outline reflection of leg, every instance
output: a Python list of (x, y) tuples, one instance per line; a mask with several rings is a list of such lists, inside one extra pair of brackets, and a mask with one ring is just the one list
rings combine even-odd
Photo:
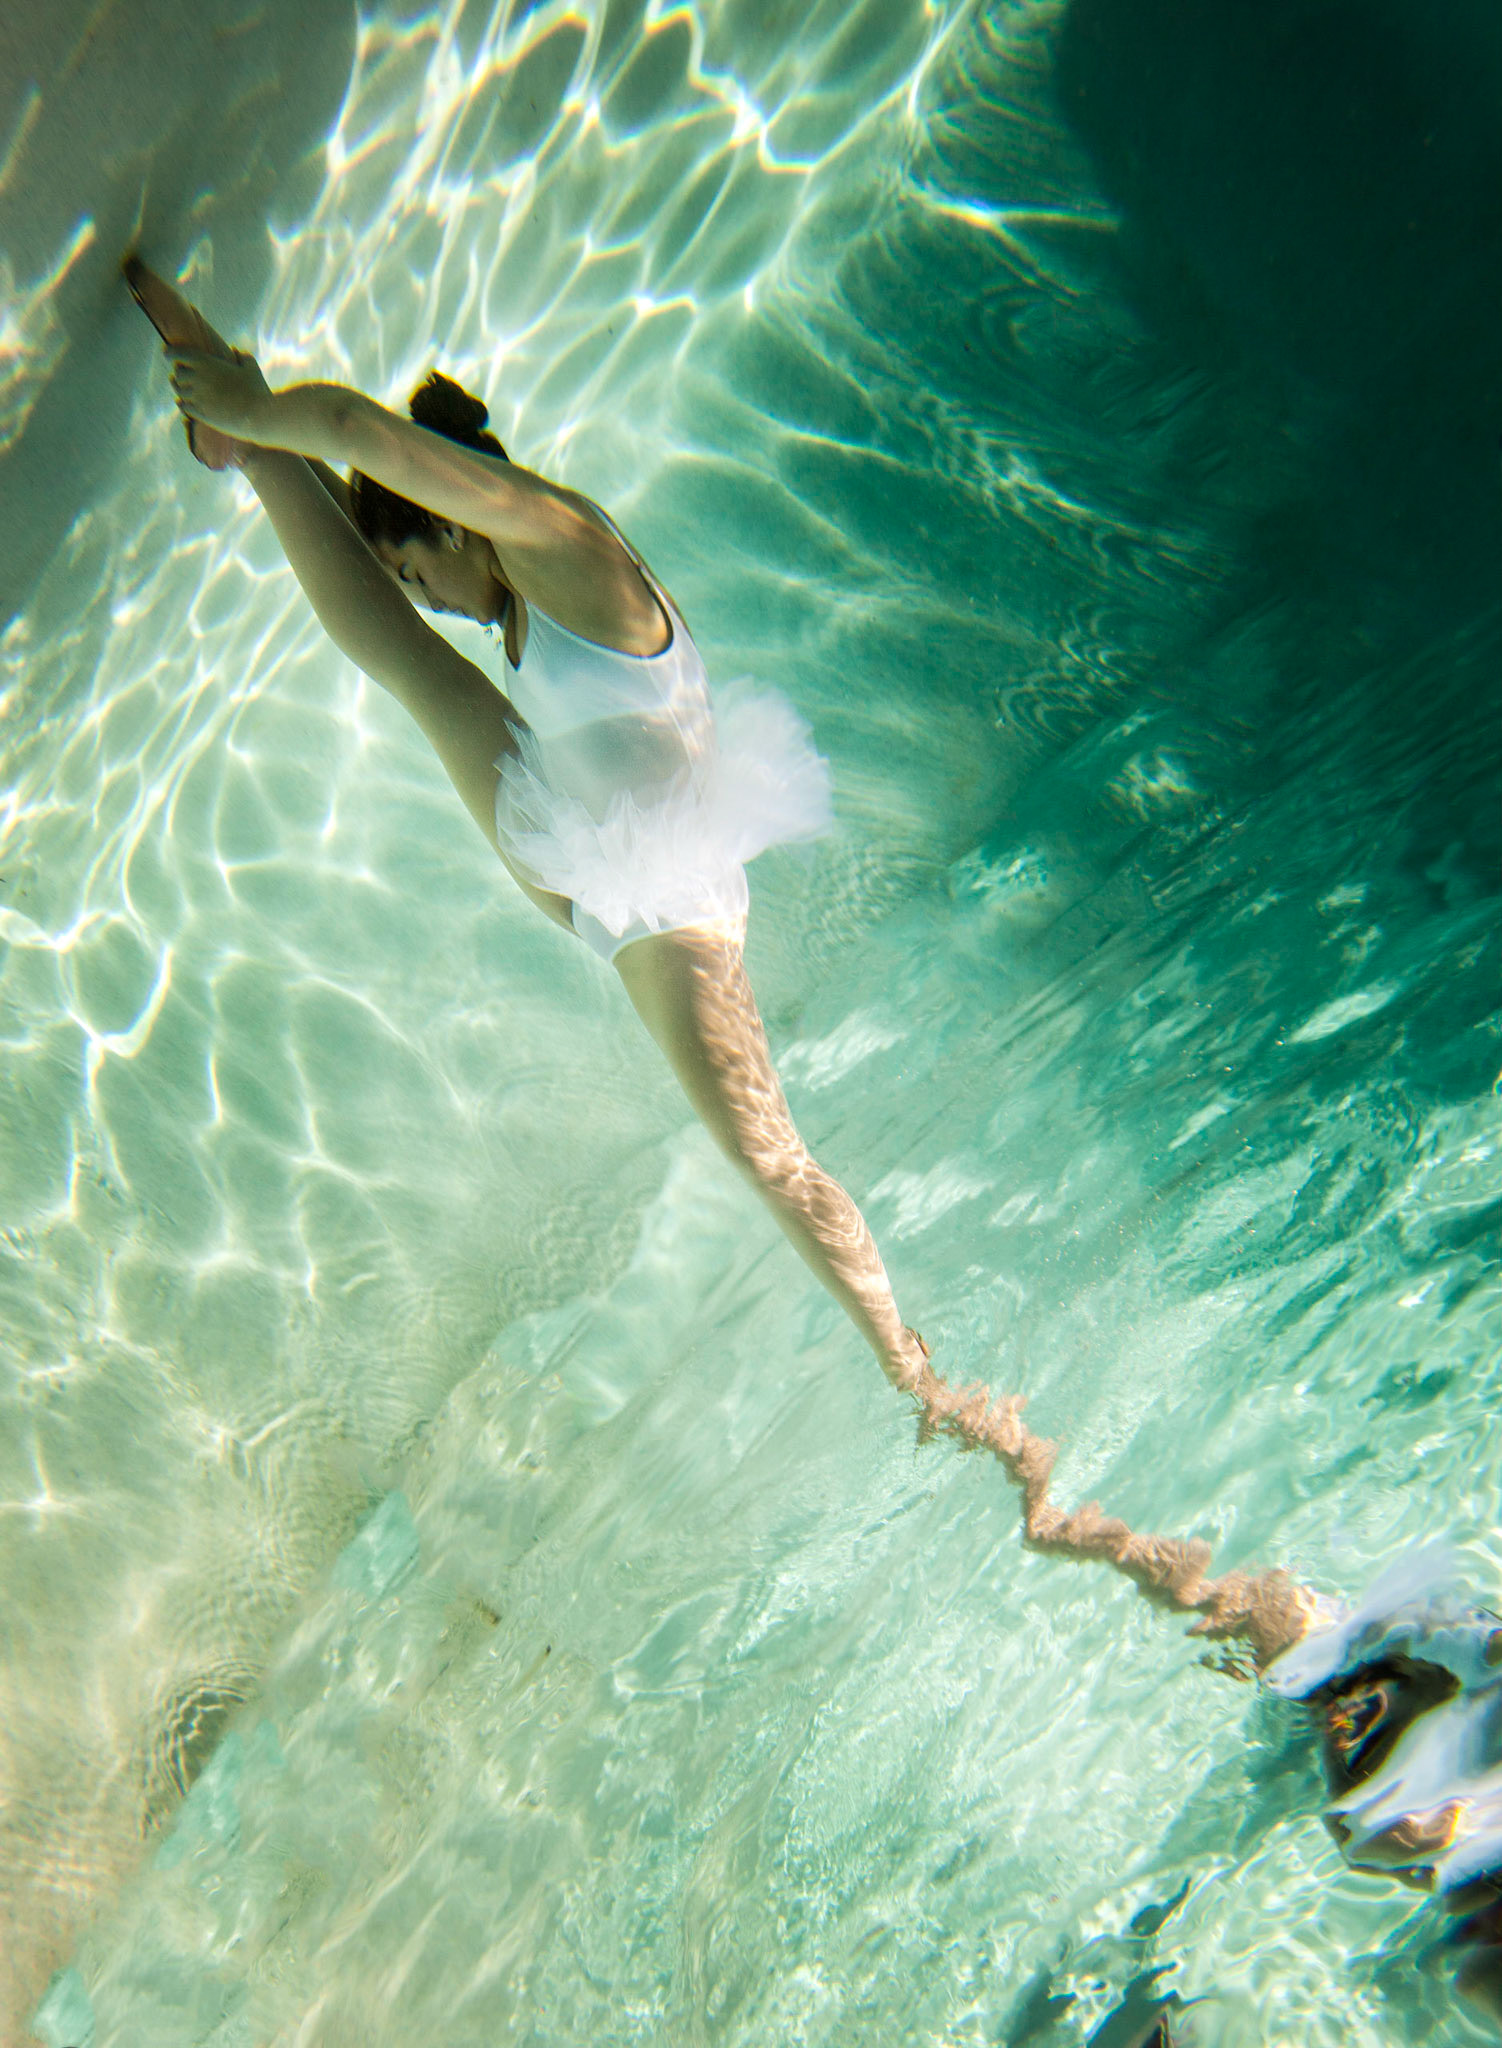
[(1162, 1537), (1135, 1531), (1119, 1517), (1104, 1515), (1095, 1500), (1068, 1514), (1050, 1499), (1050, 1483), (1058, 1445), (1033, 1434), (1021, 1420), (1023, 1398), (1013, 1395), (994, 1399), (983, 1384), (955, 1389), (925, 1362), (913, 1390), (922, 1410), (919, 1440), (943, 1432), (969, 1449), (989, 1451), (1023, 1492), (1026, 1540), (1030, 1547), (1053, 1555), (1108, 1563), (1160, 1603), (1203, 1615), (1192, 1632), (1251, 1644), (1259, 1669), (1303, 1635), (1317, 1606), (1314, 1596), (1278, 1568), (1252, 1576), (1238, 1570), (1210, 1579), (1211, 1548), (1204, 1540)]
[(724, 1152), (755, 1186), (800, 1254), (854, 1322), (895, 1384), (914, 1381), (923, 1358), (917, 1340), (901, 1322), (879, 1254), (860, 1213), (846, 1191), (814, 1162), (794, 1127), (769, 1052), (738, 944), (703, 932), (680, 931), (638, 940), (616, 956), (616, 965), (635, 1008), (668, 1058), (693, 1107)]

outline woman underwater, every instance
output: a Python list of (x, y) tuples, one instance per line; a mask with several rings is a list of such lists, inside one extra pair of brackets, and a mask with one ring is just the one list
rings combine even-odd
[[(271, 392), (252, 357), (232, 351), (172, 287), (130, 255), (123, 266), (131, 290), (163, 338), (193, 453), (210, 468), (238, 467), (254, 489), (319, 620), (335, 645), (414, 716), (484, 835), (531, 902), (609, 961), (710, 1134), (765, 1201), (800, 1254), (854, 1322), (896, 1387), (917, 1392), (928, 1350), (900, 1318), (875, 1242), (852, 1199), (810, 1156), (788, 1113), (742, 958), (748, 892), (742, 863), (770, 844), (813, 835), (828, 823), (827, 771), (788, 706), (771, 692), (729, 699), (716, 726), (701, 656), (669, 595), (605, 514), (586, 498), (512, 462), (485, 428), (486, 407), (435, 373), (413, 398), (409, 421), (345, 386), (312, 383)], [(513, 699), (418, 616), (418, 604), (502, 629)], [(331, 465), (351, 467), (347, 486)]]

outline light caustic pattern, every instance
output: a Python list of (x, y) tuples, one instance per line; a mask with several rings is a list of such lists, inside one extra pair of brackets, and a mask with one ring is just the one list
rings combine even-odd
[[(515, 898), (401, 717), (327, 652), (244, 489), (191, 470), (162, 396), (134, 421), (131, 460), (5, 641), (0, 846), (4, 1737), (0, 1875), (12, 2031), (59, 1966), (43, 2038), (162, 2044), (1029, 2040), (1027, 2013), (1055, 1996), (1048, 2044), (1082, 2041), (1136, 1973), (1161, 1964), (1218, 2040), (1380, 2043), (1401, 1999), (1448, 2043), (1473, 2034), (1411, 1963), (1433, 1930), (1394, 1886), (1341, 1873), (1306, 1761), (1277, 1718), (1120, 1587), (1018, 1551), (1015, 1500), (978, 1461), (923, 1452), (856, 1340), (687, 1120), (609, 975)], [(318, 201), (282, 239), (258, 339), (272, 380), (331, 375), (397, 397), (435, 361), (485, 392), (508, 447), (608, 503), (675, 591), (721, 678), (754, 669), (798, 700), (835, 763), (842, 832), (809, 863), (776, 855), (757, 869), (750, 961), (800, 1124), (867, 1207), (904, 1304), (950, 1377), (1022, 1392), (1065, 1448), (1055, 1488), (1336, 1590), (1439, 1518), (1484, 1561), (1497, 1300), (1483, 1245), (1498, 1140), (1495, 905), (1458, 853), (1416, 876), (1384, 836), (1396, 775), (1442, 780), (1475, 742), (1436, 715), (1425, 756), (1374, 766), (1353, 735), (1354, 667), (1334, 671), (1270, 777), (1257, 724), (1289, 645), (1276, 615), (1219, 608), (1245, 519), (1298, 469), (1298, 449), (1241, 423), (1234, 491), (1215, 462), (1228, 414), (1145, 333), (1117, 284), (1113, 217), (1047, 93), (1054, 8), (551, 6), (366, 19)], [(1437, 706), (1495, 649), (1481, 635), (1391, 679)], [(1404, 1052), (1471, 1080), (1424, 1095)]]

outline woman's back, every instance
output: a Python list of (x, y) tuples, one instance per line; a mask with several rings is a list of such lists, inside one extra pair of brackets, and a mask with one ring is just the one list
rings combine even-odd
[(505, 678), (506, 691), (531, 728), (537, 750), (532, 765), (553, 790), (582, 804), (596, 820), (603, 818), (613, 797), (628, 792), (640, 802), (692, 772), (709, 758), (713, 745), (713, 724), (704, 665), (682, 619), (666, 599), (661, 598), (671, 631), (668, 645), (656, 655), (634, 656), (597, 645), (565, 629), (535, 606), (529, 607), (527, 636), (519, 667)]

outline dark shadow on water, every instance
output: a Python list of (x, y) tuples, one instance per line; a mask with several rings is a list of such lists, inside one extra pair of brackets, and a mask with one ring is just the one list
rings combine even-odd
[[(1488, 0), (1462, 0), (1436, 11), (1377, 0), (1072, 0), (1057, 43), (1057, 98), (1122, 213), (1129, 287), (1144, 318), (1205, 364), (1250, 370), (1274, 399), (1286, 429), (1314, 452), (1313, 503), (1285, 522), (1286, 569), (1366, 582), (1397, 581), (1414, 608), (1413, 626), (1494, 603), (1502, 551), (1502, 121), (1502, 13)], [(1275, 558), (1281, 539), (1272, 520), (1263, 544)]]

